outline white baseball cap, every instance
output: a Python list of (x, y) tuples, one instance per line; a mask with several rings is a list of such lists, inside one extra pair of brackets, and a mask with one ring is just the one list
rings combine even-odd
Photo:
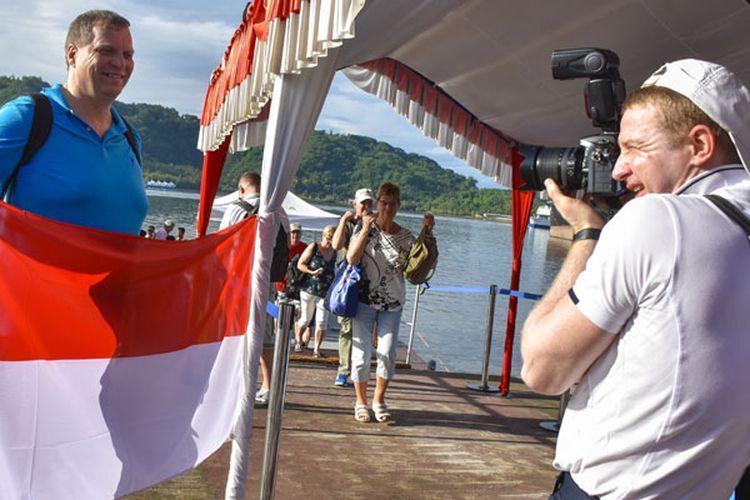
[(750, 90), (730, 71), (721, 65), (694, 59), (683, 59), (663, 65), (643, 83), (642, 87), (653, 86), (668, 88), (688, 98), (728, 133), (746, 170), (750, 173)]
[(354, 199), (355, 203), (361, 203), (368, 200), (374, 201), (372, 190), (368, 188), (361, 188), (356, 191)]

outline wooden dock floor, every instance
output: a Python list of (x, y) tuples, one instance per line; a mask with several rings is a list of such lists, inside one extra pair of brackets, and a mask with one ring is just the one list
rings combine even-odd
[[(395, 420), (388, 424), (356, 422), (353, 417), (354, 389), (334, 387), (335, 367), (324, 363), (300, 363), (292, 361), (289, 372), (289, 382), (281, 435), (275, 492), (275, 499), (445, 499), (546, 498), (551, 490), (555, 474), (551, 466), (556, 435), (537, 425), (556, 416), (558, 400), (537, 395), (518, 382), (511, 385), (511, 398), (469, 390), (466, 383), (478, 383), (478, 376), (403, 369), (398, 371), (388, 391), (387, 399)], [(172, 498), (186, 499), (223, 498), (229, 459), (228, 442), (196, 469), (163, 484), (131, 496), (132, 499)], [(267, 410), (258, 408), (256, 412), (251, 448), (252, 460), (246, 493), (248, 499), (258, 498)]]

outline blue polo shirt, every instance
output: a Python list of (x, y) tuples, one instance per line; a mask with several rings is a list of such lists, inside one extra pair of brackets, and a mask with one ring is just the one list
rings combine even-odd
[[(138, 234), (148, 209), (141, 167), (124, 134), (127, 127), (117, 111), (112, 107), (113, 124), (103, 138), (71, 110), (64, 97), (60, 84), (42, 91), (51, 102), (53, 114), (53, 125), (47, 141), (28, 163), (20, 168), (11, 201), (13, 205), (44, 217), (73, 224), (115, 232)], [(34, 104), (30, 97), (24, 96), (11, 101), (0, 109), (0, 187), (4, 184), (21, 157), (31, 128)], [(140, 151), (141, 143), (140, 138), (135, 132), (136, 142)]]

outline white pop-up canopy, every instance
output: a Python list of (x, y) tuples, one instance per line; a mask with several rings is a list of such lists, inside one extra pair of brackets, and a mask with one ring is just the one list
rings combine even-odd
[[(714, 2), (659, 0), (572, 0), (568, 2), (487, 0), (278, 0), (252, 3), (211, 79), (201, 120), (199, 147), (206, 152), (199, 232), (205, 228), (224, 159), (229, 150), (241, 150), (264, 142), (261, 202), (253, 274), (250, 349), (253, 388), (261, 343), (271, 248), (281, 204), (298, 169), (303, 149), (313, 128), (336, 70), (348, 67), (347, 74), (358, 86), (387, 100), (427, 134), (468, 163), (507, 186), (517, 188), (518, 144), (571, 146), (594, 130), (583, 106), (583, 81), (556, 81), (551, 78), (550, 55), (555, 48), (600, 47), (615, 51), (621, 59), (620, 73), (631, 90), (664, 62), (693, 56), (726, 65), (745, 81), (750, 81), (750, 49), (746, 34), (750, 19), (750, 7), (745, 0), (721, 0)], [(520, 272), (520, 248), (532, 199), (514, 190), (514, 282)], [(240, 452), (234, 454), (227, 495), (241, 496), (247, 460)], [(235, 434), (235, 445), (248, 439), (252, 415), (250, 407)], [(514, 315), (510, 312), (508, 333), (511, 345)]]
[[(322, 209), (306, 201), (289, 190), (282, 204), (282, 207), (286, 213), (290, 223), (296, 223), (301, 225), (304, 230), (310, 230), (321, 231), (328, 225), (337, 225), (340, 216)], [(220, 221), (224, 213), (230, 205), (239, 199), (239, 192), (235, 191), (226, 195), (214, 198), (211, 214), (211, 220)]]

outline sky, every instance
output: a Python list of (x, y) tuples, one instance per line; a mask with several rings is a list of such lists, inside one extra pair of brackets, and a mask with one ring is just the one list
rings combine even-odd
[[(192, 0), (102, 0), (95, 2), (83, 0), (0, 0), (0, 76), (38, 76), (51, 84), (66, 81), (63, 45), (68, 26), (75, 16), (89, 9), (111, 9), (126, 17), (131, 23), (135, 54), (135, 70), (125, 90), (120, 96), (119, 101), (157, 104), (174, 108), (180, 112), (199, 116), (210, 74), (219, 62), (233, 32), (240, 23), (245, 2)], [(358, 89), (341, 74), (337, 74), (315, 129), (373, 137), (409, 152), (430, 157), (443, 167), (476, 179), (478, 187), (501, 188), (497, 183), (448, 153), (433, 140), (425, 137), (404, 118), (400, 116), (381, 100)]]

